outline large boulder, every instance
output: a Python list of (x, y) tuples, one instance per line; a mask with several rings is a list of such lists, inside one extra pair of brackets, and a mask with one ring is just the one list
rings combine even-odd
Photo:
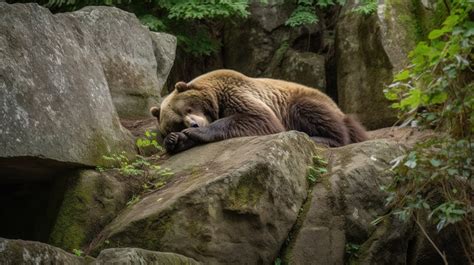
[(143, 264), (176, 265), (197, 265), (201, 264), (193, 259), (174, 253), (150, 251), (136, 248), (124, 248), (108, 249), (104, 250), (98, 255), (97, 259), (87, 256), (84, 257), (80, 251), (75, 255), (50, 245), (34, 241), (14, 240), (0, 238), (0, 260), (2, 265), (16, 265), (20, 264), (25, 265), (52, 264), (85, 265), (114, 265), (118, 264), (123, 265)]
[(160, 166), (173, 169), (175, 176), (166, 187), (148, 195), (132, 206), (128, 207), (109, 224), (96, 238), (90, 246), (91, 253), (97, 253), (104, 248), (133, 246), (151, 250), (168, 251), (179, 253), (207, 264), (252, 264), (257, 263), (268, 264), (274, 261), (297, 217), (301, 205), (307, 194), (307, 168), (312, 162), (312, 157), (317, 150), (315, 145), (306, 134), (298, 132), (287, 132), (279, 134), (257, 137), (235, 138), (194, 148), (174, 156)]
[(412, 13), (414, 2), (409, 0), (394, 1), (390, 0), (378, 3), (377, 12), (369, 16), (365, 16), (352, 11), (360, 2), (355, 0), (349, 0), (343, 8), (336, 29), (336, 51), (338, 102), (343, 111), (356, 114), (365, 126), (370, 129), (380, 128), (392, 125), (396, 120), (396, 112), (390, 109), (390, 102), (383, 96), (383, 88), (392, 82), (393, 75), (402, 69), (408, 63), (407, 54), (413, 48), (416, 42), (416, 15)]
[(0, 67), (0, 140), (2, 147), (0, 151), (0, 162), (6, 158), (12, 158), (0, 165), (28, 169), (24, 165), (35, 158), (75, 165), (81, 164), (93, 166), (103, 162), (102, 156), (107, 153), (134, 152), (134, 145), (128, 132), (122, 128), (113, 104), (103, 66), (93, 38), (92, 29), (71, 15), (52, 15), (50, 11), (36, 4), (14, 4), (0, 3), (0, 59), (2, 63)]
[(87, 264), (92, 261), (92, 259), (80, 257), (74, 255), (63, 250), (40, 242), (17, 240), (11, 240), (3, 238), (0, 238), (0, 258), (1, 264), (8, 265), (15, 265), (19, 264), (26, 265), (49, 264), (61, 264), (80, 265)]
[[(393, 174), (390, 170), (392, 160), (405, 153), (407, 148), (415, 143), (404, 138), (408, 134), (414, 139), (421, 139), (428, 136), (413, 129), (399, 129), (391, 128), (393, 135), (385, 134), (387, 139), (377, 139), (326, 150), (323, 155), (328, 158), (327, 174), (323, 175), (315, 185), (302, 208), (303, 209), (288, 243), (283, 252), (283, 261), (288, 264), (435, 264), (442, 264), (442, 260), (421, 231), (411, 222), (403, 222), (397, 217), (389, 214), (389, 209), (385, 203), (388, 194), (380, 187), (391, 183)], [(468, 264), (459, 241), (453, 229), (447, 229), (438, 234), (432, 229), (431, 238), (446, 254), (450, 264)], [(373, 221), (382, 216), (386, 216), (380, 224), (374, 226)]]
[(114, 248), (110, 249), (106, 249), (102, 251), (92, 265), (114, 265), (118, 264), (123, 265), (147, 264), (164, 265), (198, 265), (202, 264), (195, 260), (178, 254), (165, 252), (158, 252), (135, 248)]
[[(285, 257), (288, 264), (344, 264), (346, 244), (350, 243), (354, 244), (362, 242), (368, 238), (375, 229), (370, 223), (379, 216), (387, 212), (384, 203), (386, 194), (381, 191), (379, 187), (391, 181), (391, 176), (387, 170), (390, 161), (403, 153), (403, 148), (395, 142), (384, 140), (375, 140), (328, 150), (326, 154), (328, 158), (328, 173), (314, 187), (305, 207), (306, 211), (302, 215), (300, 229), (293, 235), (293, 242), (289, 244)], [(407, 244), (395, 246), (385, 253), (388, 261), (392, 261), (405, 260)], [(398, 234), (392, 242), (403, 241), (407, 234), (405, 229), (400, 229)]]
[(75, 35), (86, 40), (85, 45), (91, 46), (96, 52), (96, 59), (100, 62), (112, 95), (113, 101), (118, 113), (121, 118), (131, 118), (148, 117), (150, 107), (156, 105), (160, 98), (160, 93), (170, 71), (174, 61), (176, 45), (176, 37), (163, 33), (153, 33), (143, 26), (134, 14), (126, 12), (118, 8), (98, 6), (96, 7), (86, 7), (78, 11), (55, 15), (59, 19), (67, 21), (76, 21), (78, 28), (71, 28)]

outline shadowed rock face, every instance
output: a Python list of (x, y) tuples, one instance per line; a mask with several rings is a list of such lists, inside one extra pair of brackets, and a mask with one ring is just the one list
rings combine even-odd
[(250, 264), (259, 263), (268, 264), (274, 261), (291, 228), (297, 217), (299, 209), (307, 193), (307, 169), (316, 150), (315, 145), (304, 133), (293, 132), (257, 137), (236, 138), (191, 149), (170, 158), (161, 166), (171, 168), (175, 173), (174, 180), (164, 188), (145, 197), (134, 205), (127, 208), (109, 224), (90, 246), (93, 254), (106, 247), (118, 247), (135, 246), (152, 250), (168, 251), (180, 253), (207, 264)]
[(360, 2), (351, 0), (344, 5), (336, 28), (336, 54), (338, 103), (344, 112), (357, 114), (362, 123), (369, 129), (377, 129), (393, 125), (397, 119), (396, 112), (389, 107), (391, 103), (383, 96), (383, 88), (392, 82), (393, 76), (406, 65), (408, 52), (415, 46), (416, 37), (413, 33), (416, 25), (412, 7), (413, 2), (408, 0), (396, 1), (388, 0), (379, 3), (376, 13), (369, 16), (362, 16), (352, 11)]

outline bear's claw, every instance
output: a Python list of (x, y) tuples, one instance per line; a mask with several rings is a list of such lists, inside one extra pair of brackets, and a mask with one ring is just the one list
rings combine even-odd
[(179, 135), (176, 133), (173, 132), (166, 136), (166, 137), (164, 140), (164, 145), (167, 151), (170, 152), (174, 151), (176, 149), (179, 139)]

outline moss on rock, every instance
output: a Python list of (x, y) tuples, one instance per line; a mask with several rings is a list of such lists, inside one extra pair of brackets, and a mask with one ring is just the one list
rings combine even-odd
[(69, 251), (73, 249), (81, 249), (108, 223), (125, 204), (130, 192), (127, 188), (112, 176), (105, 174), (101, 174), (92, 170), (79, 170), (69, 177), (63, 200), (50, 235), (49, 243)]

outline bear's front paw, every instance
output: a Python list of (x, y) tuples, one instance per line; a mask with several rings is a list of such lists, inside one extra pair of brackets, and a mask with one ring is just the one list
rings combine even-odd
[(164, 142), (165, 149), (170, 153), (173, 153), (178, 147), (179, 142), (187, 138), (187, 136), (182, 133), (178, 132), (172, 132), (165, 137)]
[(206, 128), (188, 128), (181, 131), (181, 132), (185, 134), (186, 136), (195, 141), (202, 142), (209, 142), (209, 140), (206, 133), (208, 131), (204, 129)]

